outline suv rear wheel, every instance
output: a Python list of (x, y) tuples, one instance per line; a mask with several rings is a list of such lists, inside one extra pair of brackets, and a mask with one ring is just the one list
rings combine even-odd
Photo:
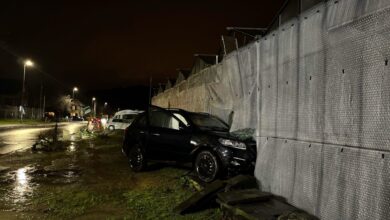
[(220, 165), (216, 156), (211, 152), (207, 150), (203, 151), (201, 151), (197, 156), (195, 160), (194, 167), (195, 165), (195, 170), (199, 179), (206, 183), (214, 181), (218, 176), (220, 172)]

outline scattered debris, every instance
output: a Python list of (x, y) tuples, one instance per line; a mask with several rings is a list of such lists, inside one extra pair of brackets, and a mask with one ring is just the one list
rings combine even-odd
[(227, 181), (227, 185), (225, 188), (225, 192), (242, 189), (258, 188), (258, 186), (256, 178), (250, 175), (238, 175), (228, 180)]
[(197, 191), (199, 192), (203, 190), (205, 186), (205, 185), (200, 182), (195, 176), (188, 176), (186, 177), (189, 184), (189, 185)]
[(272, 196), (272, 194), (260, 191), (261, 190), (255, 189), (246, 189), (242, 190), (237, 190), (229, 192), (222, 192), (217, 194), (219, 201), (220, 201), (229, 205), (241, 204), (248, 203), (256, 202), (265, 201), (269, 200)]
[(34, 145), (33, 143), (32, 150), (35, 151), (53, 151), (57, 149), (60, 145), (58, 143), (58, 123), (56, 123), (54, 128), (51, 132), (44, 134), (40, 134), (38, 138), (39, 138), (37, 142)]
[(184, 214), (192, 212), (201, 210), (203, 208), (209, 207), (211, 203), (215, 203), (215, 200), (217, 193), (222, 191), (226, 185), (226, 182), (219, 180), (217, 180), (206, 186), (203, 190), (194, 194), (189, 198), (181, 203), (176, 207), (174, 209), (175, 212), (180, 214)]
[(32, 150), (35, 151), (52, 151), (52, 147), (51, 146), (53, 145), (53, 141), (45, 137), (41, 136), (40, 136), (38, 141), (34, 144), (33, 143)]
[(259, 220), (257, 219), (266, 220), (316, 220), (319, 219), (285, 202), (274, 196), (270, 196), (269, 198), (262, 201), (256, 201), (248, 202), (248, 200), (243, 200), (244, 202), (231, 205), (225, 202), (220, 199), (217, 199), (217, 203), (219, 203), (224, 216), (229, 219), (238, 219)]
[(245, 189), (255, 187), (257, 187), (256, 179), (254, 177), (246, 175), (240, 175), (224, 181), (220, 180), (214, 181), (213, 183), (206, 185), (199, 181), (194, 178), (189, 177), (189, 182), (198, 192), (192, 195), (191, 197), (184, 201), (175, 208), (174, 211), (183, 214), (188, 213), (217, 204), (215, 203), (218, 193), (232, 189)]
[(270, 199), (270, 200), (263, 202), (248, 203), (244, 204), (229, 205), (219, 200), (216, 201), (221, 205), (221, 208), (225, 216), (229, 217), (229, 219), (242, 219), (255, 220), (259, 219), (270, 220), (275, 220), (279, 216), (283, 214), (283, 213), (297, 211), (298, 209), (292, 206), (282, 202), (274, 198)]
[(203, 187), (192, 178), (193, 185), (198, 186), (201, 190), (177, 206), (174, 211), (180, 214), (185, 214), (200, 210), (211, 206), (216, 203), (220, 205), (222, 211), (225, 219), (239, 219), (290, 220), (315, 220), (317, 218), (285, 202), (282, 198), (275, 196), (270, 193), (264, 192), (258, 189), (257, 181), (253, 176), (245, 175), (240, 175), (224, 181), (218, 180)]

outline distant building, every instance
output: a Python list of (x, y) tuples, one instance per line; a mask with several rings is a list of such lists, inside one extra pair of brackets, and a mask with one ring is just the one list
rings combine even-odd
[(85, 107), (83, 103), (76, 99), (73, 99), (70, 104), (70, 106), (69, 113), (71, 117), (76, 116), (84, 116), (84, 107)]

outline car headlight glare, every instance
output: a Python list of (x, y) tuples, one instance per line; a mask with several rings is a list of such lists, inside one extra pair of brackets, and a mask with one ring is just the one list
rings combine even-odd
[(241, 142), (228, 139), (220, 138), (217, 140), (223, 145), (228, 147), (232, 147), (237, 149), (246, 150), (246, 146), (245, 143)]

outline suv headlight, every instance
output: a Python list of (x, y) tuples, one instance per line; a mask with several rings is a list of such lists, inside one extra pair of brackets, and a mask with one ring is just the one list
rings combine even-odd
[(246, 150), (246, 146), (245, 143), (241, 142), (228, 139), (220, 138), (217, 140), (223, 145), (228, 147), (232, 147), (237, 149)]

